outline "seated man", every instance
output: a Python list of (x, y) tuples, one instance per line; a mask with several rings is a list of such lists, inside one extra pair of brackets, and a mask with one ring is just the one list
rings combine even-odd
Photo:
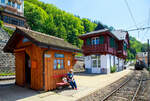
[(73, 89), (77, 90), (77, 86), (74, 78), (73, 77), (73, 70), (71, 68), (69, 72), (67, 75), (67, 77), (68, 81), (72, 87), (72, 89)]

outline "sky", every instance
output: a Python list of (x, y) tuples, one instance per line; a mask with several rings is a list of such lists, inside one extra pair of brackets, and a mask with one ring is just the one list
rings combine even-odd
[[(92, 20), (96, 20), (101, 22), (109, 26), (113, 26), (116, 29), (121, 29), (126, 30), (140, 28), (150, 26), (150, 0), (126, 0), (132, 13), (134, 20), (135, 18), (135, 24), (134, 21), (132, 19), (131, 15), (125, 2), (125, 0), (39, 0), (47, 3), (53, 4), (57, 7), (67, 12), (71, 13), (75, 15), (79, 15), (82, 18), (88, 18)], [(129, 35), (133, 36), (140, 41), (144, 43), (147, 42), (147, 39), (150, 39), (150, 29), (146, 29), (146, 30), (135, 31), (129, 32)], [(136, 27), (135, 25), (136, 22)]]

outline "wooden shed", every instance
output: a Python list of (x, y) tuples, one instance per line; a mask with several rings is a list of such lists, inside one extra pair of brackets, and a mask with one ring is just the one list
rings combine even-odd
[(73, 67), (74, 63), (74, 58), (75, 52), (81, 52), (79, 51), (81, 50), (62, 39), (52, 36), (48, 35), (38, 32), (23, 28), (16, 28), (15, 32), (13, 34), (7, 43), (3, 50), (6, 52), (14, 53), (15, 57), (16, 75), (16, 84), (22, 86), (27, 86), (35, 90), (46, 90), (44, 91), (52, 90), (56, 88), (56, 83), (61, 81), (60, 75), (64, 75), (66, 73)]

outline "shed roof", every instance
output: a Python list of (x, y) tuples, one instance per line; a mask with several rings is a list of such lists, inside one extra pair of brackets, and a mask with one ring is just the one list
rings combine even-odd
[(75, 46), (67, 42), (60, 38), (49, 35), (46, 35), (46, 34), (31, 30), (19, 27), (17, 27), (15, 31), (7, 43), (3, 50), (5, 51), (3, 52), (13, 52), (13, 47), (11, 46), (13, 43), (12, 41), (14, 40), (16, 35), (19, 34), (27, 38), (32, 42), (36, 44), (36, 45), (49, 47), (62, 49), (67, 50), (75, 51), (77, 52), (81, 52), (81, 50)]

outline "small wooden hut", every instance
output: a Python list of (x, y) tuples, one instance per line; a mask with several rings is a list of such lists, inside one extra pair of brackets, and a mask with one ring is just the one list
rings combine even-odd
[(59, 76), (64, 74), (66, 73), (73, 67), (74, 63), (74, 58), (75, 52), (81, 52), (79, 51), (81, 50), (62, 39), (52, 36), (48, 35), (38, 32), (23, 28), (16, 28), (15, 32), (13, 34), (7, 43), (3, 50), (6, 52), (14, 53), (15, 57), (16, 75), (16, 84), (22, 86), (27, 86), (35, 90), (46, 90), (44, 91), (52, 90), (56, 88), (56, 84), (57, 82), (61, 82), (61, 78)]

